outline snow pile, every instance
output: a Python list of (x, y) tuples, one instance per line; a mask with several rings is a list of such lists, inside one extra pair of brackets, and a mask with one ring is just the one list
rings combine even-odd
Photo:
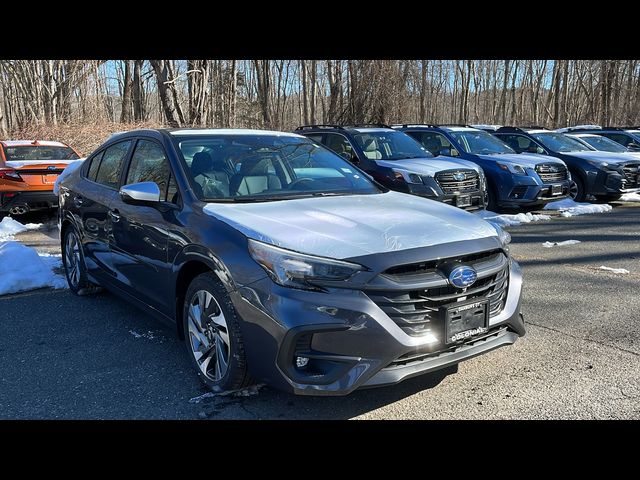
[(640, 202), (640, 193), (626, 193), (621, 196), (620, 201), (629, 202)]
[(577, 203), (573, 199), (567, 198), (562, 200), (551, 202), (545, 205), (544, 210), (558, 210), (564, 218), (578, 215), (600, 213), (604, 213), (612, 210), (613, 206), (606, 204)]
[(53, 190), (54, 194), (58, 195), (59, 189), (59, 183), (65, 178), (82, 165), (85, 159), (86, 158), (81, 158), (70, 163), (58, 176), (54, 184)]
[(33, 249), (15, 241), (0, 242), (0, 295), (47, 287), (58, 288), (65, 288), (67, 284), (64, 276), (54, 273), (52, 269), (61, 267), (61, 255), (39, 254)]
[(34, 230), (40, 228), (43, 224), (37, 224), (31, 223), (24, 225), (10, 217), (5, 217), (0, 223), (0, 241), (4, 241), (11, 240), (14, 235), (28, 230)]
[(561, 246), (572, 245), (581, 243), (580, 241), (576, 240), (565, 240), (567, 241), (555, 242), (550, 242), (548, 241), (543, 243), (542, 246), (546, 248), (550, 248), (556, 246)]
[(546, 221), (551, 219), (550, 215), (533, 214), (529, 212), (525, 213), (511, 214), (497, 214), (497, 213), (485, 210), (481, 210), (475, 214), (486, 220), (488, 220), (501, 226), (511, 226), (518, 225), (522, 223), (528, 223), (540, 221)]
[(621, 268), (615, 268), (604, 266), (600, 266), (599, 269), (609, 271), (616, 274), (630, 274), (629, 270)]
[(263, 384), (256, 384), (237, 390), (232, 390), (221, 392), (208, 392), (204, 394), (190, 399), (188, 403), (193, 403), (197, 404), (208, 398), (217, 397), (231, 396), (236, 397), (246, 397), (256, 395), (258, 394), (260, 389), (265, 385)]

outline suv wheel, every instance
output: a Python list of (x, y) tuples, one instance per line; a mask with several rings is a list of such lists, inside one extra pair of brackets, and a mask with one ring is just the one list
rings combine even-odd
[(485, 200), (485, 209), (489, 211), (496, 212), (498, 208), (497, 201), (497, 196), (495, 191), (492, 186), (488, 185), (487, 184), (487, 188)]
[(74, 228), (70, 227), (65, 231), (64, 240), (62, 246), (62, 256), (65, 273), (69, 288), (75, 295), (80, 295), (83, 290), (90, 288), (91, 284), (87, 279), (85, 263), (80, 241), (78, 236)]
[(569, 191), (569, 195), (574, 201), (579, 202), (583, 202), (586, 198), (586, 194), (584, 184), (580, 177), (572, 174), (573, 180), (570, 185)]
[(239, 325), (240, 319), (223, 285), (213, 273), (205, 273), (195, 278), (190, 285), (185, 296), (183, 311), (183, 324), (186, 348), (201, 380), (212, 390), (218, 392), (240, 389), (251, 384), (251, 380), (248, 376), (246, 358), (243, 341)]

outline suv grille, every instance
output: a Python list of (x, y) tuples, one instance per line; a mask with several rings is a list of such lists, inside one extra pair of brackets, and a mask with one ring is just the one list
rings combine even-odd
[(437, 182), (445, 194), (451, 194), (459, 192), (470, 192), (478, 190), (480, 188), (479, 181), (479, 176), (477, 172), (473, 170), (453, 170), (451, 171), (444, 171), (436, 173), (435, 178)]
[(555, 164), (539, 164), (534, 167), (536, 172), (544, 183), (549, 183), (563, 181), (568, 178), (566, 166)]
[(640, 186), (640, 164), (627, 164), (623, 166), (623, 170), (627, 181), (625, 188), (634, 188)]
[[(374, 291), (367, 292), (368, 297), (409, 335), (418, 336), (441, 329), (440, 307), (454, 303), (463, 296), (469, 300), (475, 298), (489, 298), (490, 317), (497, 315), (503, 309), (507, 294), (509, 266), (507, 257), (501, 251), (493, 251), (490, 255), (482, 257), (474, 261), (466, 261), (466, 256), (459, 259), (447, 259), (443, 261), (459, 260), (464, 263), (475, 267), (478, 273), (478, 279), (473, 285), (465, 290), (450, 285), (446, 279), (434, 269), (424, 269), (422, 273), (414, 273), (414, 279), (418, 274), (434, 287), (423, 289)], [(396, 279), (409, 273), (395, 273), (388, 277)]]

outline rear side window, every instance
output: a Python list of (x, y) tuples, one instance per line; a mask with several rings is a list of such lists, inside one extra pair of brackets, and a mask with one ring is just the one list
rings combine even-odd
[(163, 149), (160, 145), (154, 142), (145, 140), (139, 140), (133, 154), (125, 183), (130, 184), (142, 182), (153, 182), (157, 184), (161, 193), (161, 199), (165, 201), (171, 201), (176, 191), (175, 181), (171, 181), (172, 176), (170, 166)]
[(87, 176), (90, 180), (95, 181), (96, 179), (96, 175), (101, 162), (104, 151), (102, 151), (93, 157), (90, 164), (88, 171)]
[(632, 139), (628, 136), (623, 134), (611, 133), (606, 133), (602, 135), (626, 147), (627, 146), (632, 142)]
[(102, 157), (95, 181), (111, 188), (117, 188), (122, 169), (123, 161), (128, 151), (132, 141), (124, 141), (111, 146), (106, 149), (105, 150)]

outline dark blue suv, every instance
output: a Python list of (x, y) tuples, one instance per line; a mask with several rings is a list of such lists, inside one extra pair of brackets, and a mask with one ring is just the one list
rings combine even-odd
[(570, 191), (571, 179), (570, 173), (562, 160), (541, 154), (537, 151), (530, 154), (519, 154), (502, 141), (485, 131), (464, 125), (416, 125), (404, 124), (393, 127), (413, 137), (426, 149), (435, 155), (446, 155), (471, 161), (482, 167), (486, 176), (488, 195), (487, 209), (532, 207), (551, 201), (567, 197)]

